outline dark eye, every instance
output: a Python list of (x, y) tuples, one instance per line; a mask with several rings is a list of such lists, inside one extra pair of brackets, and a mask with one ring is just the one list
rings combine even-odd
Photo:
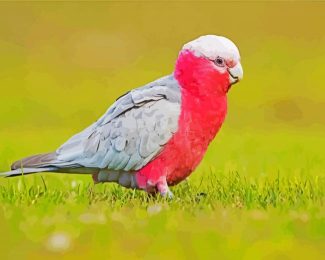
[(217, 57), (214, 62), (217, 66), (223, 67), (225, 64), (224, 59), (220, 58), (222, 57)]

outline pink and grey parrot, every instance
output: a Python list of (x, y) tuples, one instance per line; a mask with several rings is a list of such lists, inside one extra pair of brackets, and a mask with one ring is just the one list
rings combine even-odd
[(169, 187), (178, 183), (190, 175), (202, 159), (208, 147), (223, 123), (227, 112), (227, 93), (232, 85), (242, 79), (243, 73), (238, 49), (234, 43), (225, 37), (206, 34), (184, 45), (177, 59), (174, 71), (171, 75), (165, 76), (142, 87), (134, 89), (117, 99), (101, 118), (84, 130), (72, 137), (54, 152), (27, 157), (12, 164), (11, 171), (1, 174), (6, 177), (39, 172), (55, 172), (92, 174), (95, 183), (104, 182), (115, 182), (125, 187), (144, 190), (150, 193), (159, 192), (162, 196), (173, 197)]

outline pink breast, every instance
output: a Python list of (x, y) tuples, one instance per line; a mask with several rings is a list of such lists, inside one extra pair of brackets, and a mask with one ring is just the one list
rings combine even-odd
[[(154, 184), (162, 176), (166, 176), (168, 185), (174, 185), (185, 179), (196, 167), (202, 159), (208, 147), (220, 128), (225, 118), (227, 110), (227, 99), (225, 93), (218, 90), (218, 88), (225, 88), (225, 84), (229, 84), (228, 77), (215, 72), (212, 67), (207, 65), (205, 71), (206, 75), (202, 74), (202, 78), (194, 80), (186, 77), (193, 77), (193, 70), (197, 71), (198, 63), (207, 61), (194, 57), (190, 52), (184, 61), (186, 66), (182, 66), (180, 57), (176, 66), (175, 75), (181, 86), (181, 92), (182, 96), (178, 130), (164, 148), (162, 152), (158, 156), (139, 171), (137, 180), (140, 187), (145, 187), (147, 180)], [(188, 59), (192, 58), (192, 66)]]

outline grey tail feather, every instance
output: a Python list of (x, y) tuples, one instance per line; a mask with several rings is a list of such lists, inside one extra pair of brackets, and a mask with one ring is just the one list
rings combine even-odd
[(45, 167), (43, 168), (21, 168), (6, 172), (0, 173), (0, 177), (11, 177), (30, 174), (34, 173), (43, 172), (47, 172), (56, 171), (59, 169), (56, 167)]
[(65, 162), (58, 160), (55, 152), (50, 153), (42, 154), (27, 157), (22, 159), (15, 162), (11, 165), (11, 171), (0, 173), (0, 177), (12, 177), (22, 175), (35, 173), (42, 172), (48, 172), (71, 173), (92, 174), (98, 172), (99, 168), (94, 168), (84, 167), (80, 165), (69, 162)]
[(11, 165), (11, 170), (15, 170), (23, 168), (43, 168), (50, 167), (54, 166), (55, 162), (57, 162), (57, 157), (55, 152), (51, 152), (53, 153), (48, 153), (30, 156), (22, 159), (15, 162)]

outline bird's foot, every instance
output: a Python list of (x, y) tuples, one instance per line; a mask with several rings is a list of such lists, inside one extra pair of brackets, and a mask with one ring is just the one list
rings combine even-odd
[(99, 173), (97, 172), (96, 172), (92, 174), (92, 177), (94, 184), (98, 184), (100, 182), (98, 177)]
[(166, 177), (162, 177), (159, 181), (156, 186), (158, 191), (160, 194), (160, 195), (169, 199), (173, 199), (174, 197), (173, 193), (170, 190), (167, 183)]
[(164, 197), (171, 200), (174, 198), (174, 194), (169, 190), (167, 192), (161, 193), (160, 193), (162, 197)]

